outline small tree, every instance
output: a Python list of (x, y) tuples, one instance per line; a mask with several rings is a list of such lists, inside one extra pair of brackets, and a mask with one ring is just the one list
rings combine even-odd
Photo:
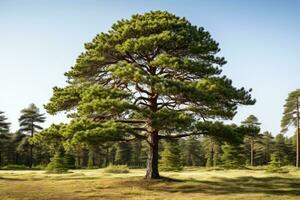
[(62, 155), (58, 153), (56, 153), (51, 159), (50, 163), (48, 164), (46, 168), (47, 172), (52, 173), (65, 173), (69, 170), (68, 169), (66, 165), (65, 161)]
[(168, 141), (164, 142), (164, 146), (163, 144), (164, 149), (161, 155), (162, 157), (162, 159), (160, 161), (160, 169), (166, 171), (177, 171), (182, 169), (182, 161), (180, 160), (181, 156), (180, 154), (181, 154), (180, 148), (178, 140), (174, 140), (172, 141)]
[[(39, 110), (35, 105), (36, 104), (30, 104), (29, 107), (22, 110), (21, 111), (21, 115), (19, 119), (20, 127), (20, 131), (25, 133), (29, 133), (31, 138), (32, 136), (33, 138), (34, 133), (40, 130), (42, 130), (42, 127), (38, 124), (45, 122), (45, 118), (44, 114), (41, 114)], [(32, 167), (33, 161), (33, 147), (31, 144), (30, 151), (30, 160), (29, 167)]]
[(282, 166), (282, 164), (280, 160), (276, 154), (272, 154), (271, 157), (271, 161), (270, 161), (266, 171), (272, 173), (287, 173), (288, 171), (283, 169), (281, 166)]
[(221, 158), (222, 159), (223, 165), (224, 167), (229, 169), (238, 168), (243, 168), (245, 165), (245, 158), (243, 150), (244, 149), (240, 146), (242, 145), (228, 144), (228, 143), (222, 146), (223, 154)]

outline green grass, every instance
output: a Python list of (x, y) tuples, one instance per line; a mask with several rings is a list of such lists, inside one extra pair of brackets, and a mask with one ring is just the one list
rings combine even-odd
[(133, 169), (127, 174), (112, 174), (104, 173), (104, 169), (82, 170), (72, 170), (67, 174), (48, 174), (43, 171), (18, 171), (0, 170), (0, 199), (3, 200), (58, 200), (62, 199), (67, 200), (89, 200), (104, 199), (117, 200), (121, 199), (148, 200), (158, 200), (160, 199), (179, 200), (189, 199), (194, 200), (198, 199), (213, 200), (241, 200), (288, 200), (299, 199), (300, 191), (300, 171), (293, 168), (289, 168), (289, 173), (285, 174), (266, 173), (264, 169), (257, 168), (241, 170), (208, 170), (204, 168), (189, 168), (179, 172), (165, 172), (161, 173), (165, 178), (161, 180), (148, 181), (143, 179), (145, 170)]
[(104, 169), (104, 172), (107, 173), (113, 173), (117, 174), (128, 173), (130, 172), (128, 167), (125, 165), (110, 165)]

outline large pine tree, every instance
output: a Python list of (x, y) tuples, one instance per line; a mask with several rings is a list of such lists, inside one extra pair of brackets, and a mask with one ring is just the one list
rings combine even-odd
[[(45, 122), (45, 118), (44, 114), (40, 113), (39, 109), (34, 105), (36, 104), (30, 104), (29, 107), (22, 110), (21, 111), (21, 115), (19, 119), (20, 127), (20, 131), (24, 133), (29, 133), (31, 138), (32, 136), (33, 138), (34, 133), (40, 130), (42, 130), (42, 127), (38, 124)], [(33, 147), (31, 144), (30, 151), (30, 158), (29, 167), (32, 167), (33, 159)]]
[(300, 132), (299, 127), (300, 127), (299, 123), (300, 116), (299, 112), (300, 102), (299, 103), (300, 95), (300, 89), (297, 89), (297, 90), (290, 92), (286, 100), (284, 107), (283, 118), (282, 116), (281, 124), (282, 132), (287, 132), (290, 127), (291, 126), (296, 127), (296, 167), (300, 167)]
[(89, 43), (84, 44), (86, 51), (79, 56), (74, 66), (66, 74), (69, 85), (63, 88), (55, 87), (53, 96), (45, 108), (51, 115), (61, 111), (69, 111), (73, 119), (69, 125), (69, 133), (74, 142), (85, 143), (122, 140), (131, 140), (135, 138), (146, 140), (149, 145), (146, 179), (159, 178), (158, 163), (158, 145), (160, 139), (172, 139), (197, 134), (204, 134), (213, 135), (229, 140), (242, 140), (243, 128), (217, 122), (216, 119), (231, 119), (235, 116), (238, 105), (251, 105), (255, 103), (248, 91), (243, 88), (240, 89), (232, 86), (232, 81), (222, 74), (221, 68), (226, 62), (224, 58), (218, 56), (220, 49), (218, 44), (204, 28), (193, 25), (187, 20), (163, 11), (153, 11), (141, 15), (137, 14), (128, 20), (123, 19), (114, 24), (109, 32), (99, 34)]

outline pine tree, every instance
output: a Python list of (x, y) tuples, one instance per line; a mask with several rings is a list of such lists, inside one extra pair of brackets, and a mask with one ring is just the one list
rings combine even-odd
[[(25, 133), (29, 133), (32, 138), (34, 134), (34, 133), (40, 130), (42, 130), (42, 127), (38, 124), (45, 122), (45, 119), (44, 114), (41, 114), (38, 108), (33, 104), (32, 103), (29, 107), (22, 110), (21, 111), (21, 115), (19, 119), (20, 127), (20, 131)], [(30, 153), (30, 160), (29, 167), (32, 167), (33, 161), (33, 148), (31, 144)]]
[(278, 134), (277, 136), (276, 134), (274, 148), (274, 153), (273, 153), (282, 165), (284, 165), (288, 164), (288, 155), (291, 154), (290, 150), (287, 145), (286, 143), (286, 139), (283, 134)]
[(276, 154), (272, 154), (271, 157), (271, 161), (270, 161), (266, 171), (272, 173), (287, 173), (288, 171), (283, 169), (282, 166), (282, 164), (280, 160)]
[(300, 89), (298, 89), (294, 91), (290, 92), (286, 100), (284, 107), (283, 118), (282, 116), (281, 124), (282, 132), (286, 132), (290, 126), (290, 125), (294, 125), (292, 126), (296, 127), (296, 167), (300, 167), (300, 138), (299, 121), (300, 117), (299, 110), (300, 102), (299, 104), (300, 93)]
[(221, 164), (221, 150), (222, 152), (221, 146), (221, 142), (215, 138), (213, 137), (205, 137), (203, 141), (204, 145), (206, 161), (206, 167), (215, 167)]
[(250, 165), (253, 166), (254, 166), (254, 154), (255, 144), (256, 140), (260, 137), (259, 133), (260, 129), (259, 127), (261, 123), (259, 123), (258, 118), (253, 115), (251, 115), (247, 117), (246, 120), (243, 121), (242, 124), (248, 127), (253, 127), (255, 131), (254, 131), (247, 133), (246, 138), (246, 143), (248, 142), (250, 145)]
[(145, 144), (143, 144), (143, 141), (139, 140), (135, 140), (134, 142), (133, 140), (131, 147), (132, 145), (132, 149), (131, 164), (132, 164), (131, 166), (139, 168), (144, 167), (147, 159), (147, 148)]
[(163, 147), (164, 149), (161, 155), (162, 157), (160, 161), (160, 169), (166, 171), (177, 171), (182, 169), (182, 161), (180, 160), (181, 156), (181, 153), (179, 144), (178, 140), (175, 140), (171, 141), (167, 141), (163, 143)]
[(6, 121), (8, 120), (7, 119), (4, 115), (4, 112), (0, 111), (0, 134), (7, 133), (9, 132), (10, 123)]
[(132, 150), (131, 145), (129, 142), (121, 142), (116, 145), (116, 164), (121, 165), (129, 165), (131, 158), (132, 154)]
[(53, 96), (45, 108), (51, 115), (61, 111), (77, 111), (69, 125), (69, 131), (74, 134), (72, 143), (91, 143), (109, 141), (118, 141), (131, 140), (137, 138), (147, 141), (149, 145), (146, 175), (146, 179), (159, 178), (158, 164), (159, 154), (158, 149), (159, 139), (174, 139), (187, 136), (205, 134), (212, 135), (229, 140), (240, 140), (245, 131), (243, 127), (226, 125), (214, 119), (231, 119), (235, 116), (238, 105), (252, 105), (256, 102), (252, 98), (249, 91), (242, 88), (237, 88), (232, 85), (232, 81), (222, 74), (221, 68), (226, 62), (224, 58), (217, 56), (220, 50), (218, 44), (204, 28), (192, 25), (188, 20), (176, 16), (165, 11), (152, 11), (141, 15), (137, 14), (128, 20), (121, 20), (114, 24), (108, 33), (100, 33), (89, 43), (85, 45), (86, 51), (79, 56), (76, 63), (66, 75), (68, 80), (68, 85), (63, 88), (55, 87)]
[(259, 163), (261, 165), (266, 165), (270, 162), (271, 158), (271, 155), (274, 151), (274, 138), (271, 133), (266, 131), (262, 134), (261, 138), (259, 138), (256, 144), (256, 157), (257, 163)]
[(183, 139), (181, 143), (182, 155), (182, 160), (184, 165), (189, 166), (200, 166), (205, 164), (204, 157), (205, 156), (203, 150), (201, 143), (200, 138), (194, 137), (196, 136), (192, 136), (184, 140)]
[(228, 144), (228, 143), (222, 146), (223, 154), (221, 158), (222, 159), (223, 165), (224, 167), (229, 169), (236, 168), (241, 168), (245, 166), (245, 158), (244, 154), (243, 149), (240, 145)]

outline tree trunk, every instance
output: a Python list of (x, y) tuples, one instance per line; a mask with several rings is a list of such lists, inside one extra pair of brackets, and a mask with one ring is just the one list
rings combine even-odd
[(252, 138), (251, 141), (251, 146), (250, 144), (251, 152), (251, 160), (250, 163), (251, 161), (251, 166), (254, 166), (254, 142)]
[(147, 167), (145, 179), (159, 179), (160, 177), (158, 169), (158, 141), (159, 143), (158, 136), (158, 131), (155, 131), (149, 134), (148, 142), (149, 144), (149, 149), (147, 163)]
[[(30, 143), (30, 157), (29, 168), (32, 168), (33, 162), (33, 147)], [(33, 122), (31, 124), (31, 136), (30, 137), (32, 138), (34, 133), (34, 129)]]
[(296, 119), (297, 121), (296, 126), (297, 124), (296, 139), (296, 166), (297, 168), (300, 167), (300, 145), (299, 147), (300, 143), (300, 137), (299, 122), (299, 101), (297, 97), (297, 119)]

